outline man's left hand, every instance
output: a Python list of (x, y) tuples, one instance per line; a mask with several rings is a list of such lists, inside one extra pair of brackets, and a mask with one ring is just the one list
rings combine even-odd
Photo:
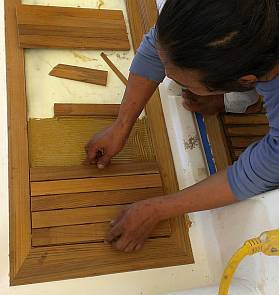
[(152, 198), (154, 199), (145, 200), (126, 207), (120, 215), (116, 220), (112, 222), (112, 227), (107, 236), (107, 240), (115, 249), (129, 253), (129, 252), (138, 251), (142, 249), (145, 241), (151, 233), (157, 224), (161, 221), (160, 214), (159, 206), (161, 202), (160, 198)]

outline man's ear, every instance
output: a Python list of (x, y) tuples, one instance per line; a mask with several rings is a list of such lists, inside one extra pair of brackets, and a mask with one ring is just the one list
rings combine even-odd
[(258, 79), (255, 75), (248, 75), (241, 77), (239, 80), (239, 82), (243, 85), (252, 85), (257, 83)]

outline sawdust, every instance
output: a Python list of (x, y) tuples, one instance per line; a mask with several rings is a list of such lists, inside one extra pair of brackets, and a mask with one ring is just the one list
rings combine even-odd
[(186, 150), (192, 150), (198, 147), (199, 147), (199, 140), (198, 136), (194, 136), (190, 137), (188, 140), (184, 140), (184, 145)]

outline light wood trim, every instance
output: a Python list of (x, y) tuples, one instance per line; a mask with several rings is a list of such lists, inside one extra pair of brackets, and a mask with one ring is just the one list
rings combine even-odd
[(89, 68), (74, 66), (67, 65), (63, 64), (58, 64), (57, 66), (53, 68), (49, 74), (51, 76), (82, 82), (104, 86), (106, 86), (107, 85), (108, 73), (107, 71), (98, 70)]
[(39, 167), (30, 169), (30, 179), (32, 182), (54, 180), (66, 180), (71, 179), (92, 178), (96, 178), (118, 176), (138, 175), (140, 174), (144, 175), (149, 174), (159, 174), (157, 163), (153, 161), (148, 162), (142, 162), (120, 163), (116, 163), (110, 165), (104, 169), (97, 169), (96, 165), (86, 166), (80, 166), (58, 167)]
[(118, 77), (123, 83), (123, 84), (127, 86), (128, 82), (127, 78), (122, 74), (119, 70), (112, 62), (104, 52), (103, 53), (102, 51), (101, 56), (103, 59), (111, 69)]
[(222, 123), (219, 116), (215, 115), (206, 115), (208, 116), (204, 116), (205, 124), (206, 124), (206, 128), (214, 158), (217, 170), (222, 170), (226, 168), (233, 163), (232, 162), (232, 161), (226, 139)]
[(65, 209), (78, 208), (96, 206), (104, 206), (111, 205), (128, 204), (154, 197), (160, 196), (164, 195), (162, 187), (157, 188), (138, 189), (132, 190), (122, 190), (114, 191), (94, 192), (88, 193), (70, 194), (39, 196), (33, 197), (31, 201), (32, 211), (41, 211), (48, 210)]
[(5, 0), (6, 37), (6, 53), (7, 75), (8, 110), (9, 142), (9, 187), (10, 209), (10, 277), (11, 283), (13, 283), (31, 248), (31, 229), (30, 206), (29, 175), (28, 150), (27, 127), (27, 115), (26, 104), (25, 81), (24, 52), (18, 46), (17, 29), (15, 7), (21, 1), (17, 0)]
[(69, 48), (115, 50), (129, 50), (130, 46), (124, 16), (122, 11), (112, 11), (78, 8), (31, 5), (18, 5), (17, 10), (18, 31), (20, 44), (23, 48)]
[(128, 189), (133, 189), (153, 187), (161, 187), (162, 185), (161, 178), (159, 174), (151, 174), (147, 175), (143, 175), (121, 176), (115, 177), (93, 178), (78, 179), (68, 180), (48, 181), (42, 182), (31, 182), (31, 196), (51, 195), (55, 194), (78, 193), (100, 191), (106, 191)]
[(117, 117), (119, 113), (120, 105), (118, 104), (81, 104), (61, 103), (55, 103), (54, 106), (54, 113), (55, 117), (76, 116), (87, 116), (108, 117)]
[[(106, 235), (111, 227), (110, 223), (99, 223), (82, 225), (66, 226), (49, 228), (35, 229), (32, 232), (32, 246), (36, 247), (41, 246), (46, 246), (64, 244), (84, 243), (95, 242), (104, 242)], [(171, 235), (171, 230), (170, 225), (168, 221), (164, 221), (159, 224), (154, 230), (149, 237), (155, 238), (162, 237), (167, 237)]]

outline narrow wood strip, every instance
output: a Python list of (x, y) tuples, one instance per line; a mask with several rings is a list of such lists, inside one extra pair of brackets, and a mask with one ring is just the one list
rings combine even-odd
[(208, 116), (204, 116), (204, 118), (208, 135), (212, 150), (217, 170), (222, 170), (224, 169), (232, 163), (232, 158), (231, 160), (229, 149), (222, 124), (220, 120), (219, 116), (213, 115), (206, 115)]
[(10, 220), (9, 224), (10, 264), (10, 278), (12, 283), (16, 280), (19, 271), (22, 267), (31, 249), (31, 229), (30, 207), (29, 166), (28, 144), (27, 129), (27, 101), (25, 89), (25, 77), (24, 54), (23, 50), (18, 47), (17, 28), (15, 9), (20, 0), (5, 0), (5, 30), (6, 52), (7, 90), (8, 123), (9, 161), (9, 212)]
[(20, 35), (19, 38), (20, 48), (30, 49), (37, 48), (37, 49), (44, 48), (70, 49), (91, 50), (113, 50), (118, 51), (116, 50), (123, 51), (130, 50), (130, 45), (125, 41), (119, 39), (113, 38), (110, 39), (106, 38), (100, 39), (102, 38), (88, 38), (78, 37), (56, 36), (32, 35)]
[(233, 158), (235, 161), (238, 160), (238, 159), (240, 156), (245, 150), (246, 149), (234, 149), (232, 150)]
[(117, 118), (119, 112), (120, 106), (119, 104), (71, 104), (55, 103), (54, 106), (54, 113), (55, 117), (76, 116), (89, 116), (110, 117)]
[(73, 66), (62, 64), (58, 64), (57, 66), (53, 68), (49, 74), (51, 76), (72, 80), (104, 86), (108, 85), (107, 84), (108, 72), (99, 70), (81, 67)]
[(127, 86), (128, 82), (127, 78), (122, 74), (119, 70), (112, 62), (105, 53), (103, 53), (102, 51), (101, 56), (104, 60), (109, 66), (118, 77), (123, 83), (123, 84)]
[(30, 169), (30, 178), (32, 182), (38, 181), (59, 180), (77, 179), (88, 178), (97, 178), (113, 176), (125, 176), (129, 175), (150, 174), (159, 174), (157, 163), (154, 160), (149, 162), (122, 163), (112, 164), (104, 169), (98, 169), (95, 165), (87, 166), (53, 167), (39, 167)]
[(59, 209), (67, 209), (87, 207), (100, 206), (116, 205), (127, 204), (132, 203), (150, 198), (165, 195), (161, 186), (157, 188), (138, 189), (132, 190), (126, 190), (108, 191), (100, 192), (69, 194), (56, 195), (38, 196), (32, 197), (31, 202), (33, 212), (40, 211), (45, 211)]
[(266, 115), (264, 114), (253, 114), (237, 115), (233, 114), (235, 115), (225, 115), (223, 116), (223, 120), (224, 124), (229, 125), (239, 125), (258, 124), (268, 124), (268, 119)]
[(31, 196), (48, 195), (56, 194), (75, 193), (89, 192), (100, 191), (106, 191), (128, 189), (132, 189), (154, 187), (161, 187), (162, 185), (160, 175), (156, 174), (152, 174), (148, 175), (142, 175), (124, 176), (114, 177), (96, 178), (92, 178), (69, 180), (52, 181), (40, 182), (31, 182)]
[(38, 228), (53, 227), (71, 225), (75, 225), (92, 223), (109, 222), (115, 219), (121, 212), (121, 210), (125, 207), (120, 205), (113, 206), (95, 207), (73, 209), (57, 210), (34, 212), (32, 214), (32, 228)]
[(262, 139), (262, 137), (248, 137), (244, 136), (242, 137), (232, 137), (230, 138), (231, 144), (233, 148), (245, 148), (249, 146), (251, 144)]
[(250, 137), (257, 136), (264, 136), (268, 133), (269, 129), (269, 126), (267, 125), (258, 125), (256, 126), (246, 126), (232, 127), (228, 127), (227, 130), (227, 134), (230, 136), (246, 136)]
[[(104, 242), (107, 233), (111, 227), (110, 223), (100, 223), (84, 225), (67, 226), (61, 227), (56, 227), (40, 229), (33, 229), (32, 234), (32, 246), (38, 247), (39, 246), (46, 246), (64, 244), (84, 243), (95, 242)], [(154, 230), (149, 237), (155, 238), (160, 237), (166, 237), (171, 235), (171, 230), (169, 221), (164, 221), (159, 224)]]

